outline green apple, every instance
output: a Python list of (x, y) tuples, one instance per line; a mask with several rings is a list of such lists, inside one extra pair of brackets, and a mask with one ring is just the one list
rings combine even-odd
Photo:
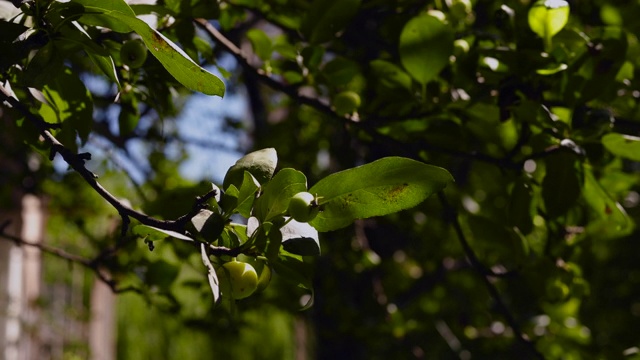
[(258, 278), (257, 273), (253, 266), (247, 263), (234, 260), (226, 263), (222, 266), (223, 270), (221, 275), (228, 277), (230, 283), (231, 295), (236, 300), (245, 298), (253, 294), (256, 290), (258, 286)]
[(300, 192), (295, 195), (291, 198), (289, 203), (288, 210), (289, 215), (295, 220), (299, 222), (307, 222), (311, 221), (318, 215), (319, 211), (319, 207), (317, 202), (317, 198), (312, 194), (308, 192)]
[(139, 68), (143, 65), (146, 60), (148, 52), (146, 47), (142, 40), (136, 39), (137, 40), (126, 41), (122, 46), (120, 50), (120, 55), (122, 63), (133, 69)]
[(361, 103), (361, 99), (359, 95), (355, 92), (351, 91), (344, 91), (337, 94), (333, 99), (332, 104), (336, 112), (340, 115), (352, 114), (354, 112), (360, 107)]

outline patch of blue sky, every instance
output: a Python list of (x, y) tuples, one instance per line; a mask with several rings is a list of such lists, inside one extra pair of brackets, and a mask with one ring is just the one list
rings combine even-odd
[[(180, 166), (180, 173), (188, 179), (197, 180), (207, 179), (216, 183), (221, 183), (228, 168), (234, 164), (244, 153), (244, 148), (247, 143), (246, 133), (238, 131), (225, 131), (225, 118), (242, 119), (247, 116), (248, 106), (246, 97), (240, 92), (228, 95), (223, 98), (196, 94), (190, 96), (178, 118), (177, 124), (179, 137), (185, 140), (188, 157)], [(232, 69), (235, 65), (235, 60), (229, 57), (223, 57), (219, 64), (225, 69)], [(225, 87), (229, 84), (215, 66), (209, 66), (205, 68), (225, 81)]]

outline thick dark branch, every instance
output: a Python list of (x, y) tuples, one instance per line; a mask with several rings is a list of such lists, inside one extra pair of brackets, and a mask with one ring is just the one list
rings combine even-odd
[(146, 225), (161, 229), (184, 233), (184, 225), (203, 207), (205, 202), (213, 196), (215, 196), (215, 190), (211, 191), (202, 198), (197, 200), (192, 211), (175, 220), (159, 220), (132, 209), (126, 205), (108, 191), (96, 180), (97, 176), (86, 168), (85, 161), (91, 159), (91, 154), (87, 153), (75, 154), (56, 139), (49, 130), (52, 127), (42, 119), (32, 113), (20, 102), (4, 87), (0, 84), (0, 97), (20, 112), (37, 127), (45, 141), (51, 146), (51, 152), (50, 156), (52, 160), (56, 153), (61, 155), (64, 160), (102, 197), (114, 207), (123, 219), (124, 224), (128, 224), (128, 217), (133, 218)]

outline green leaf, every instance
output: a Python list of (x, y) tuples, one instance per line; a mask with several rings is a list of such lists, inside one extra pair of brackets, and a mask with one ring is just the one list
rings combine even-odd
[(204, 209), (191, 219), (191, 223), (194, 227), (197, 232), (202, 236), (205, 241), (210, 243), (215, 241), (219, 237), (223, 230), (225, 226), (225, 220), (220, 214)]
[(310, 42), (315, 44), (325, 42), (334, 38), (342, 29), (348, 25), (350, 20), (357, 12), (360, 5), (360, 0), (314, 0), (303, 21), (301, 30)]
[[(172, 76), (187, 88), (209, 95), (224, 96), (225, 84), (217, 77), (198, 65), (173, 42), (141, 20), (136, 17), (134, 11), (122, 0), (111, 0), (98, 2), (87, 0), (75, 0), (84, 5), (87, 12), (95, 12), (101, 15), (92, 15), (87, 19), (85, 14), (82, 18), (86, 23), (108, 27), (117, 32), (126, 32), (133, 31), (140, 35), (149, 50), (162, 64)], [(101, 24), (94, 23), (96, 19), (105, 23)]]
[(392, 63), (382, 60), (373, 60), (370, 64), (370, 66), (374, 75), (377, 79), (381, 86), (390, 89), (402, 89), (411, 90), (411, 78), (404, 70)]
[(29, 62), (26, 70), (24, 74), (25, 75), (24, 82), (29, 86), (40, 89), (48, 83), (52, 82), (54, 78), (64, 71), (65, 67), (64, 63), (66, 55), (61, 48), (67, 44), (64, 40), (57, 39), (53, 39), (37, 51), (37, 52)]
[(115, 65), (112, 56), (102, 56), (90, 51), (86, 51), (87, 55), (96, 66), (112, 81), (117, 84), (118, 87), (120, 87), (120, 83), (117, 75)]
[(47, 122), (54, 123), (64, 124), (63, 129), (60, 133), (62, 137), (66, 140), (65, 145), (72, 146), (75, 144), (76, 131), (83, 143), (86, 142), (90, 133), (93, 119), (93, 101), (90, 93), (78, 76), (70, 68), (66, 68), (42, 88), (42, 92), (47, 102), (41, 106), (40, 113)]
[(594, 221), (590, 221), (586, 227), (586, 234), (592, 234), (598, 239), (612, 239), (627, 235), (633, 230), (634, 224), (620, 204), (613, 199), (598, 182), (593, 173), (590, 166), (586, 166), (584, 173), (585, 182), (584, 187), (584, 198), (591, 208), (595, 217)]
[(201, 244), (201, 257), (203, 264), (207, 269), (207, 276), (212, 293), (213, 297), (213, 302), (216, 303), (220, 298), (220, 282), (218, 278), (214, 267), (209, 259), (209, 257), (206, 251), (206, 248), (204, 244)]
[(132, 233), (139, 236), (145, 237), (149, 241), (157, 241), (166, 239), (167, 237), (171, 237), (187, 241), (194, 241), (193, 239), (177, 232), (166, 230), (145, 225), (137, 225), (132, 228)]
[(6, 45), (14, 42), (18, 36), (22, 34), (29, 29), (29, 28), (21, 24), (5, 21), (0, 18), (0, 31), (3, 35), (0, 41), (1, 45)]
[(271, 39), (266, 35), (264, 31), (254, 28), (247, 31), (247, 35), (252, 45), (253, 49), (255, 53), (261, 60), (265, 61), (270, 60), (272, 51), (272, 46)]
[(481, 216), (469, 215), (465, 220), (465, 228), (467, 237), (471, 243), (471, 245), (483, 264), (489, 266), (500, 265), (510, 268), (515, 268), (520, 266), (526, 259), (529, 253), (529, 247), (524, 237), (518, 235), (513, 229), (506, 227), (487, 218)]
[(536, 70), (536, 74), (537, 73), (544, 76), (552, 75), (565, 70), (568, 69), (568, 65), (562, 63), (557, 65), (543, 69), (540, 69)]
[(229, 215), (233, 213), (237, 206), (238, 202), (239, 191), (235, 185), (230, 185), (226, 190), (222, 196), (220, 203), (221, 208), (223, 213)]
[(420, 83), (425, 84), (436, 77), (445, 66), (449, 64), (449, 57), (453, 52), (454, 32), (450, 26), (434, 16), (428, 15), (421, 15), (409, 21), (404, 27), (400, 36), (399, 48), (400, 58), (403, 65), (410, 75)]
[(535, 3), (529, 11), (528, 16), (528, 22), (532, 31), (545, 40), (545, 44), (549, 47), (551, 38), (563, 29), (566, 24), (567, 24), (569, 16), (569, 3), (563, 0), (540, 0)]
[(246, 171), (244, 173), (244, 179), (239, 191), (237, 203), (236, 211), (246, 218), (250, 217), (251, 213), (252, 206), (254, 202), (256, 193), (259, 189), (260, 185), (250, 172)]
[(333, 174), (321, 180), (308, 191), (320, 197), (321, 212), (310, 224), (321, 232), (338, 229), (348, 225), (357, 219), (386, 215), (416, 206), (434, 193), (441, 190), (453, 180), (451, 174), (444, 169), (407, 158), (395, 157), (387, 157), (365, 165)]
[(332, 85), (338, 87), (347, 85), (351, 81), (361, 72), (357, 63), (351, 60), (342, 57), (338, 57), (325, 64), (322, 70), (322, 73), (327, 82)]
[(528, 14), (528, 22), (531, 30), (542, 38), (551, 37), (555, 35), (562, 30), (568, 21), (569, 13), (569, 3), (563, 0), (540, 0), (533, 5)]
[(145, 276), (144, 276), (146, 284), (152, 286), (156, 286), (163, 291), (168, 291), (171, 286), (178, 275), (179, 271), (178, 267), (162, 259), (160, 259), (151, 263), (147, 266)]
[(277, 151), (273, 148), (266, 148), (248, 154), (237, 160), (235, 164), (229, 168), (223, 181), (223, 188), (226, 189), (232, 184), (239, 188), (244, 180), (244, 174), (245, 170), (252, 174), (259, 183), (262, 184), (266, 183), (274, 174), (277, 163)]
[(317, 70), (320, 64), (325, 53), (325, 49), (320, 46), (309, 46), (302, 49), (301, 54), (303, 59), (303, 63), (305, 67), (312, 71)]
[(277, 260), (270, 263), (275, 271), (285, 280), (295, 284), (300, 287), (307, 289), (312, 289), (312, 270), (311, 266), (300, 259), (292, 256), (280, 255)]
[(508, 209), (507, 217), (509, 224), (518, 228), (521, 233), (525, 235), (529, 233), (533, 230), (533, 216), (534, 214), (532, 206), (533, 202), (533, 192), (530, 184), (522, 179), (520, 179), (515, 182), (511, 193), (511, 197)]
[(136, 16), (132, 9), (122, 0), (108, 0), (97, 2), (93, 0), (72, 0), (75, 2), (84, 5), (85, 9), (85, 14), (80, 18), (79, 22), (89, 25), (102, 27), (110, 29), (116, 32), (125, 33), (130, 32), (131, 28), (125, 23), (119, 20), (117, 17), (108, 15), (102, 13), (105, 9), (119, 13), (123, 16), (135, 17)]
[(282, 215), (287, 210), (290, 198), (299, 192), (306, 191), (307, 187), (307, 183), (306, 176), (302, 173), (294, 169), (286, 168), (279, 171), (265, 186), (262, 194), (257, 200), (254, 207), (255, 216), (262, 222), (270, 220), (279, 215)]
[(302, 223), (292, 220), (280, 229), (282, 236), (282, 246), (285, 251), (293, 254), (305, 256), (318, 256), (321, 252), (318, 234), (317, 230), (307, 223)]
[(563, 151), (552, 154), (545, 159), (546, 167), (546, 173), (542, 183), (542, 196), (544, 201), (547, 214), (550, 218), (555, 218), (564, 214), (575, 204), (581, 193), (583, 183), (581, 163), (576, 154)]
[(613, 154), (625, 158), (636, 161), (640, 161), (640, 137), (633, 136), (616, 133), (609, 133), (602, 137), (601, 141), (605, 148)]

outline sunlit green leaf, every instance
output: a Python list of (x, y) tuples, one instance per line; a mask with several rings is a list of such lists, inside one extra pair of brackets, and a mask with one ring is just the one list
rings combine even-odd
[(61, 72), (56, 74), (55, 78), (44, 87), (42, 92), (48, 103), (42, 105), (40, 112), (47, 122), (53, 123), (64, 124), (63, 131), (66, 132), (65, 138), (67, 146), (75, 146), (76, 131), (83, 143), (87, 141), (90, 132), (92, 127), (93, 113), (93, 101), (90, 93), (77, 75), (70, 68), (66, 68)]
[(218, 78), (191, 60), (189, 56), (169, 39), (143, 21), (137, 18), (129, 6), (122, 0), (109, 0), (98, 3), (87, 0), (74, 0), (85, 5), (87, 13), (94, 13), (99, 15), (82, 16), (86, 23), (108, 27), (115, 31), (122, 32), (135, 31), (142, 39), (149, 50), (176, 79), (187, 88), (209, 95), (224, 96), (225, 84)]
[(266, 61), (271, 58), (272, 49), (272, 45), (271, 40), (265, 33), (265, 32), (259, 29), (252, 29), (247, 32), (247, 36), (251, 42), (253, 49), (255, 53), (261, 60)]
[(453, 181), (452, 175), (444, 169), (406, 158), (394, 157), (388, 157), (355, 168), (332, 174), (321, 180), (308, 191), (320, 197), (321, 212), (310, 224), (321, 232), (338, 229), (349, 225), (353, 220), (388, 214), (413, 207), (420, 203), (435, 192), (442, 190), (445, 186)]
[(132, 230), (133, 234), (138, 235), (144, 237), (149, 241), (154, 241), (163, 240), (169, 237), (173, 237), (182, 240), (189, 241), (193, 241), (193, 239), (177, 232), (153, 227), (145, 225), (135, 225)]
[(266, 183), (274, 174), (277, 163), (277, 154), (275, 148), (266, 148), (249, 153), (238, 160), (234, 165), (230, 167), (225, 176), (223, 183), (223, 188), (225, 188), (232, 184), (239, 188), (244, 180), (244, 172), (247, 171), (253, 175), (260, 184)]
[(528, 20), (531, 30), (544, 39), (546, 44), (550, 45), (550, 39), (561, 30), (562, 30), (567, 23), (569, 18), (569, 2), (562, 0), (539, 0), (530, 8), (528, 15)]
[(640, 161), (640, 137), (616, 133), (610, 133), (603, 136), (601, 141), (605, 148), (615, 155), (635, 161)]

